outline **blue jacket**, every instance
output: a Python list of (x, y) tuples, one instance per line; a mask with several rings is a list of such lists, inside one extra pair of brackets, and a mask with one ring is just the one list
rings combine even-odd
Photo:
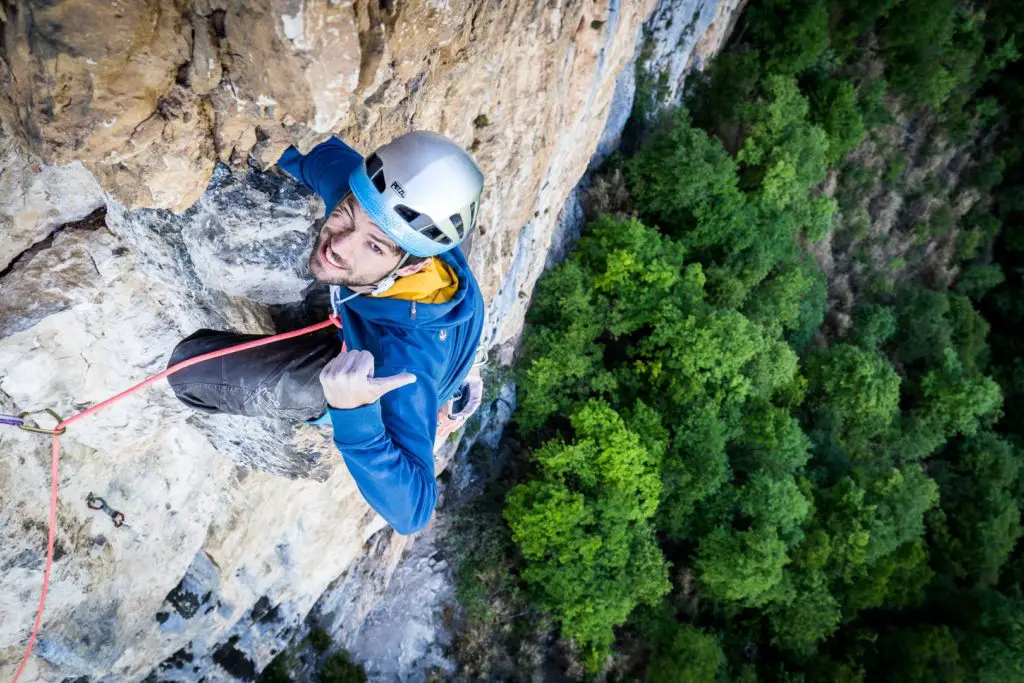
[[(375, 376), (382, 377), (410, 371), (418, 381), (385, 394), (378, 402), (350, 410), (328, 409), (336, 443), (359, 489), (369, 504), (400, 533), (406, 534), (421, 530), (432, 516), (437, 496), (433, 451), (438, 411), (455, 393), (472, 366), (484, 323), (484, 306), (479, 288), (460, 249), (456, 248), (440, 257), (456, 271), (460, 287), (452, 300), (444, 304), (424, 304), (404, 300), (357, 297), (341, 306), (343, 329), (338, 333), (351, 350), (369, 350), (375, 358)], [(286, 150), (277, 165), (325, 199), (328, 215), (348, 192), (348, 175), (363, 157), (335, 137), (302, 155), (293, 147)], [(343, 298), (352, 292), (343, 286), (334, 291)]]

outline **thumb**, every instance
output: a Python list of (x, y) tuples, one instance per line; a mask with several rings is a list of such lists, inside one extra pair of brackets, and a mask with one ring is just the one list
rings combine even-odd
[(389, 392), (417, 381), (415, 374), (404, 372), (393, 376), (378, 378), (371, 378), (368, 380), (371, 386), (375, 391), (378, 398)]

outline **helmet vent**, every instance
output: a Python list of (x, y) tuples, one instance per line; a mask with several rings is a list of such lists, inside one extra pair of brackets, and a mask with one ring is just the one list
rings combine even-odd
[(384, 193), (386, 187), (386, 182), (383, 171), (383, 163), (375, 152), (366, 159), (366, 171), (378, 192)]
[(395, 210), (402, 218), (411, 224), (414, 221), (421, 215), (417, 212), (404, 205), (396, 205)]
[(451, 239), (435, 226), (431, 225), (420, 230), (420, 233), (435, 243), (446, 246), (452, 243)]
[(451, 221), (459, 236), (460, 240), (465, 236), (465, 231), (463, 222), (461, 214), (454, 214), (450, 216), (450, 221)]
[(428, 215), (420, 213), (404, 205), (398, 204), (393, 209), (414, 229), (420, 231), (424, 228), (429, 227), (433, 225), (433, 221)]

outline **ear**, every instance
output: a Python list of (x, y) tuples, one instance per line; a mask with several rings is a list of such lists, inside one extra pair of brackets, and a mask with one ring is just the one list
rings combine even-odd
[(406, 277), (421, 271), (430, 265), (431, 260), (429, 258), (417, 264), (403, 267), (396, 271), (396, 275), (402, 277)]

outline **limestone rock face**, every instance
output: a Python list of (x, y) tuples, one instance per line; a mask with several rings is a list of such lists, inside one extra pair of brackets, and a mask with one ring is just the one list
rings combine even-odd
[(31, 246), (45, 239), (58, 227), (82, 219), (103, 206), (103, 194), (94, 177), (77, 161), (65, 166), (47, 166), (27, 150), (27, 146), (7, 129), (0, 118), (0, 272), (7, 268), (13, 260)]
[[(541, 252), (563, 200), (584, 169), (605, 122), (618, 74), (634, 54), (640, 24), (653, 8), (653, 0), (534, 3), (457, 0), (453, 2), (345, 0), (149, 0), (129, 3), (68, 0), (54, 3), (18, 3), (3, 26), (6, 58), (0, 68), (0, 110), (47, 164), (82, 162), (117, 201), (131, 208), (166, 208), (179, 213), (193, 205), (210, 180), (216, 159), (242, 169), (250, 156), (267, 169), (290, 143), (304, 151), (333, 132), (365, 152), (412, 128), (436, 130), (472, 149), (488, 180), (471, 262), (489, 300), (496, 297), (515, 254), (519, 229), (535, 221)], [(499, 333), (503, 339), (515, 337), (523, 319), (519, 309)], [(529, 293), (544, 259), (537, 259), (526, 275), (524, 292)]]
[[(176, 341), (200, 327), (262, 333), (323, 315), (303, 263), (324, 208), (314, 195), (270, 168), (288, 144), (306, 150), (332, 133), (365, 152), (407, 130), (428, 129), (446, 134), (473, 151), (487, 178), (480, 226), (465, 249), (489, 306), (485, 345), (510, 363), (530, 298), (556, 236), (560, 248), (571, 240), (572, 220), (555, 221), (599, 145), (609, 152), (630, 108), (632, 58), (653, 0), (502, 2), (491, 0), (58, 0), (4, 3), (0, 21), (0, 413), (53, 409), (68, 416), (164, 368)], [(41, 637), (22, 681), (250, 681), (296, 634), (321, 595), (338, 640), (355, 646), (389, 630), (384, 617), (401, 609), (373, 610), (410, 540), (392, 534), (362, 499), (330, 440), (330, 429), (301, 424), (193, 414), (162, 383), (72, 427), (62, 440), (56, 562)], [(47, 439), (0, 426), (0, 678), (11, 678), (27, 640), (42, 579), (49, 481)], [(129, 526), (119, 529), (84, 503), (91, 492), (125, 514)], [(701, 12), (725, 27), (735, 3), (707, 1)], [(420, 553), (417, 562), (439, 578), (446, 570)], [(407, 629), (424, 648), (427, 618)], [(436, 458), (439, 472), (455, 446), (447, 443)], [(673, 11), (692, 16), (697, 1), (686, 0)], [(506, 416), (513, 399), (484, 408)], [(367, 614), (375, 614), (370, 631), (358, 633)], [(405, 645), (392, 639), (377, 657)], [(415, 575), (402, 574), (403, 585), (416, 586)], [(700, 42), (700, 23), (689, 46)]]
[(138, 204), (183, 209), (190, 205), (206, 185), (205, 176), (212, 170), (212, 148), (202, 142), (209, 139), (209, 113), (192, 94), (174, 86), (179, 66), (187, 61), (189, 42), (186, 36), (186, 23), (172, 0), (143, 0), (139, 2), (96, 2), (92, 0), (71, 0), (44, 4), (18, 3), (4, 25), (5, 35), (7, 92), (35, 149), (47, 162), (61, 164), (80, 160), (101, 179), (107, 188), (123, 188), (123, 196)]
[(304, 290), (312, 283), (307, 264), (313, 241), (320, 227), (324, 210), (322, 201), (305, 187), (250, 170), (244, 175), (233, 176), (225, 166), (221, 165), (200, 201), (183, 214), (182, 238), (198, 275), (206, 286), (233, 296), (243, 296), (258, 303), (273, 304), (295, 303), (302, 300)]

